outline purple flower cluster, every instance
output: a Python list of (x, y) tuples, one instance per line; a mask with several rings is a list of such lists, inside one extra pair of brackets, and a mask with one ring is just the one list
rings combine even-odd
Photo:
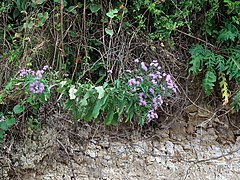
[(140, 85), (140, 82), (134, 78), (130, 79), (128, 82), (129, 86), (138, 85), (136, 86)]
[(45, 65), (42, 70), (39, 70), (35, 71), (31, 69), (24, 69), (20, 70), (19, 77), (23, 78), (24, 77), (28, 75), (32, 75), (30, 77), (32, 82), (29, 85), (29, 90), (31, 93), (38, 94), (42, 93), (44, 89), (45, 88), (43, 83), (39, 82), (39, 81), (43, 76), (44, 72), (48, 69), (49, 69), (49, 66), (47, 65)]
[(22, 69), (21, 71), (20, 69), (19, 77), (23, 77), (29, 74), (33, 75), (34, 76), (35, 75), (35, 71), (34, 71), (30, 69), (29, 69), (25, 70), (27, 69)]
[(140, 92), (138, 96), (139, 98), (139, 106), (146, 106), (147, 104), (147, 102), (143, 99), (145, 98), (146, 100), (147, 96), (142, 92), (141, 93)]
[(169, 75), (166, 76), (167, 87), (172, 90), (172, 91), (176, 93), (177, 91), (177, 86), (172, 80), (171, 76)]
[[(133, 61), (139, 66), (141, 70), (139, 72), (138, 70), (134, 71), (127, 70), (128, 73), (130, 73), (132, 78), (128, 80), (128, 84), (130, 87), (131, 91), (138, 95), (138, 105), (143, 108), (144, 111), (147, 110), (147, 122), (153, 121), (153, 120), (158, 118), (157, 109), (163, 105), (163, 98), (167, 91), (165, 90), (169, 89), (176, 93), (177, 92), (177, 88), (176, 84), (172, 80), (171, 76), (161, 71), (162, 68), (158, 64), (157, 60), (153, 60), (147, 68), (147, 65), (143, 62), (142, 62), (138, 59), (137, 59)], [(137, 72), (137, 75), (134, 75), (133, 72)]]
[(153, 110), (152, 109), (148, 111), (147, 118), (148, 122), (152, 121), (153, 120), (158, 118), (158, 114)]
[(141, 62), (141, 68), (146, 72), (148, 69), (144, 62)]
[(158, 104), (160, 107), (163, 103), (163, 100), (161, 95), (158, 95), (152, 99), (152, 106), (153, 110), (157, 110)]
[(44, 72), (45, 71), (50, 68), (49, 67), (48, 65), (45, 65), (42, 70), (37, 70), (37, 72), (33, 71), (35, 70), (29, 69), (24, 69), (20, 70), (19, 77), (21, 77), (21, 78), (27, 75), (37, 76), (38, 78), (42, 78), (42, 76)]
[(31, 93), (38, 94), (42, 93), (44, 89), (44, 84), (39, 82), (37, 79), (35, 82), (31, 82), (29, 86), (29, 90)]

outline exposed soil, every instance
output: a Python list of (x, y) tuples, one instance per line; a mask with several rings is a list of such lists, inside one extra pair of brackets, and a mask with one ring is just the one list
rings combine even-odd
[(1, 170), (0, 175), (1, 179), (46, 180), (54, 179), (59, 180), (67, 180), (74, 179), (78, 180), (87, 179), (160, 179), (173, 180), (184, 179), (195, 180), (202, 179), (231, 180), (240, 179), (240, 138), (224, 116), (218, 117), (214, 116), (207, 110), (200, 109), (193, 106), (188, 106), (185, 110), (183, 114), (166, 126), (162, 127), (150, 126), (144, 129), (134, 128), (107, 128), (102, 125), (99, 126), (82, 123), (73, 131), (73, 125), (68, 116), (60, 115), (55, 114), (47, 119), (47, 125), (42, 129), (37, 132), (29, 132), (23, 140), (19, 140), (13, 139), (5, 145), (0, 156)]

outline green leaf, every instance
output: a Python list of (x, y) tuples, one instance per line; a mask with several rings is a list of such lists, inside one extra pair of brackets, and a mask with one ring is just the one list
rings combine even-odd
[(13, 111), (15, 114), (19, 114), (23, 112), (25, 108), (24, 107), (24, 106), (17, 104), (19, 105), (14, 106)]
[(83, 98), (80, 102), (80, 106), (84, 106), (88, 105), (87, 99), (90, 97), (92, 89), (89, 89), (86, 93)]
[(94, 104), (95, 100), (92, 100), (86, 108), (85, 111), (84, 117), (83, 117), (85, 121), (90, 122), (93, 118), (92, 113), (94, 108)]
[(111, 123), (113, 126), (117, 126), (118, 125), (118, 121), (119, 117), (117, 113), (115, 113), (113, 119)]
[(97, 118), (100, 112), (102, 104), (103, 103), (102, 100), (98, 99), (95, 104), (92, 112), (91, 117), (93, 117), (95, 120)]
[(15, 124), (16, 123), (16, 119), (13, 117), (9, 117), (6, 119), (6, 123), (8, 127), (9, 127)]
[(96, 89), (96, 90), (99, 95), (98, 94), (98, 99), (102, 99), (104, 97), (105, 91), (103, 87), (104, 86), (99, 86), (94, 88)]
[(98, 99), (95, 103), (95, 105), (92, 111), (91, 117), (93, 117), (95, 119), (99, 116), (101, 108), (102, 110), (103, 108), (103, 107), (105, 104), (107, 100), (108, 96), (103, 97), (105, 98)]
[(75, 6), (69, 6), (67, 9), (67, 11), (72, 13), (75, 14), (77, 13)]
[(90, 4), (90, 9), (92, 13), (96, 13), (100, 10), (101, 6), (97, 4)]
[(126, 111), (127, 119), (126, 117), (126, 122), (131, 121), (133, 117), (134, 113), (134, 107), (135, 107), (132, 101), (130, 104), (130, 105)]
[(126, 105), (127, 99), (123, 98), (121, 102), (120, 103), (118, 110), (119, 117), (120, 115), (121, 117), (121, 115), (123, 112), (124, 108)]
[(109, 10), (108, 14), (107, 12), (106, 15), (110, 18), (114, 18), (118, 12), (118, 10), (116, 9), (112, 10)]
[(109, 35), (112, 36), (114, 33), (112, 29), (105, 28), (105, 32)]
[(140, 125), (143, 126), (145, 121), (145, 117), (143, 116), (141, 116), (140, 119)]
[(204, 90), (206, 94), (206, 95), (210, 95), (211, 93), (212, 88), (213, 90), (214, 84), (216, 81), (216, 76), (214, 72), (209, 70), (208, 70), (205, 75), (205, 77), (203, 81), (202, 80), (202, 85)]
[(32, 3), (40, 5), (41, 4), (47, 0), (32, 0)]
[(0, 121), (0, 128), (5, 131), (7, 131), (9, 126), (7, 125), (6, 121), (2, 121), (1, 123)]
[(110, 105), (109, 110), (107, 113), (107, 116), (105, 120), (104, 121), (105, 126), (106, 125), (110, 125), (112, 122), (114, 115), (114, 108), (115, 107), (111, 106)]
[(189, 71), (193, 73), (194, 75), (201, 70), (201, 68), (200, 70), (203, 59), (203, 55), (205, 51), (201, 45), (195, 45), (197, 46), (193, 46), (189, 51), (191, 55), (191, 59), (189, 63), (192, 66), (189, 69)]

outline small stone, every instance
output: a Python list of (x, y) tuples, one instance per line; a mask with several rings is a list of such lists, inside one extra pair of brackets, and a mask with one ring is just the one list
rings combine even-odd
[(108, 160), (112, 159), (111, 156), (107, 155), (106, 154), (103, 158), (106, 160)]
[(166, 158), (167, 160), (166, 156), (158, 156), (160, 157), (155, 157), (156, 162), (164, 165), (166, 162)]
[(174, 144), (172, 142), (168, 141), (166, 141), (165, 145), (168, 155), (169, 153), (171, 157), (172, 156), (174, 155)]
[(146, 159), (148, 164), (152, 164), (155, 160), (155, 157), (151, 156), (147, 156), (147, 158)]
[(86, 153), (86, 155), (90, 156), (92, 158), (96, 158), (97, 155), (95, 151), (93, 150), (87, 150)]

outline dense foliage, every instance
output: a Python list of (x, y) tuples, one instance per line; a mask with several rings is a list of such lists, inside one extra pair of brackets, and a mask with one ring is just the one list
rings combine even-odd
[[(76, 123), (80, 119), (88, 121), (95, 120), (99, 121), (104, 120), (105, 125), (116, 124), (121, 121), (130, 122), (137, 120), (142, 125), (155, 119), (161, 114), (168, 113), (163, 109), (173, 103), (178, 90), (174, 81), (177, 74), (171, 62), (165, 61), (166, 56), (158, 53), (161, 49), (174, 50), (183, 45), (188, 52), (189, 61), (182, 62), (189, 66), (189, 72), (194, 75), (201, 74), (202, 78), (202, 86), (207, 96), (211, 95), (214, 89), (221, 93), (224, 105), (229, 104), (238, 111), (240, 104), (240, 94), (239, 90), (240, 76), (240, 55), (239, 50), (240, 28), (240, 0), (198, 0), (194, 1), (162, 0), (138, 0), (132, 1), (108, 0), (86, 0), (82, 1), (72, 0), (2, 0), (0, 8), (0, 103), (0, 139), (4, 140), (4, 135), (8, 129), (14, 125), (20, 117), (24, 117), (30, 123), (29, 127), (34, 127), (31, 122), (37, 122), (38, 109), (53, 97), (66, 111), (70, 110)], [(185, 42), (178, 41), (180, 36), (184, 36)], [(139, 61), (138, 65), (133, 63)]]

